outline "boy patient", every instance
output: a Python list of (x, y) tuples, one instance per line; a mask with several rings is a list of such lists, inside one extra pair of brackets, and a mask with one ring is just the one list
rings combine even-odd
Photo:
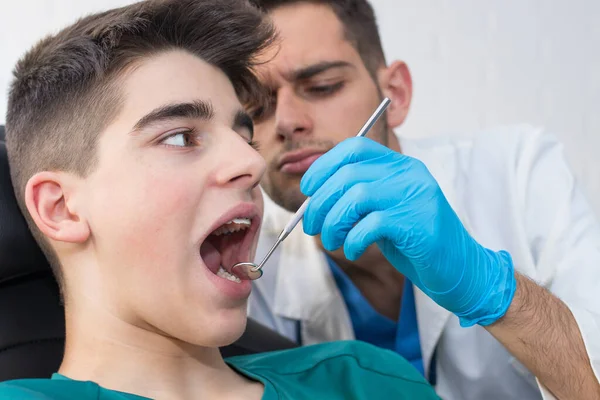
[(399, 355), (356, 342), (339, 342), (269, 353), (223, 359), (218, 348), (239, 339), (246, 325), (246, 303), (252, 286), (225, 271), (237, 262), (252, 260), (262, 217), (262, 200), (258, 185), (266, 164), (253, 147), (253, 125), (240, 104), (260, 98), (261, 92), (252, 70), (255, 58), (275, 41), (271, 26), (256, 9), (239, 0), (169, 0), (143, 2), (87, 17), (37, 44), (17, 63), (9, 96), (6, 137), (13, 185), (19, 203), (33, 233), (54, 269), (65, 303), (67, 333), (64, 358), (58, 372), (48, 379), (10, 381), (0, 384), (0, 399), (228, 399), (437, 398), (430, 385)]

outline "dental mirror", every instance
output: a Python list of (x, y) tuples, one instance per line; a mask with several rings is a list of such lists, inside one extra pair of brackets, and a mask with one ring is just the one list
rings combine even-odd
[[(263, 259), (258, 265), (251, 262), (243, 262), (235, 264), (231, 270), (232, 274), (243, 280), (255, 280), (261, 277), (263, 273), (262, 268), (278, 246), (292, 231), (302, 218), (307, 207), (310, 197), (308, 197), (303, 203), (279, 235), (275, 243)], [(360, 130), (356, 136), (359, 137), (365, 136), (368, 132), (381, 116), (392, 101), (386, 97)]]

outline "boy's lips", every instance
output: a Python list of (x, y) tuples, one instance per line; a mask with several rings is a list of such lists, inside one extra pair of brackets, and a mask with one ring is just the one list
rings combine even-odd
[(283, 154), (279, 159), (277, 164), (280, 171), (289, 174), (302, 174), (309, 168), (316, 159), (326, 152), (322, 149), (310, 148), (304, 148)]

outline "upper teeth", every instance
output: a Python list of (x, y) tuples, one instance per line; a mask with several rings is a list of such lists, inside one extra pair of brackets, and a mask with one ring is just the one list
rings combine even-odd
[(233, 224), (231, 223), (247, 225), (251, 225), (251, 219), (247, 218), (234, 218), (234, 219), (226, 223), (229, 224)]
[(251, 219), (247, 218), (234, 218), (215, 230), (212, 234), (217, 236), (227, 234), (246, 229), (251, 225)]

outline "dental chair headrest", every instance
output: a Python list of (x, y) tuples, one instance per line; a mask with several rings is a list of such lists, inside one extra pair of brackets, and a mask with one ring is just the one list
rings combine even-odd
[(4, 127), (0, 125), (0, 381), (25, 377), (47, 377), (49, 372), (56, 371), (62, 358), (64, 335), (64, 317), (59, 295), (58, 286), (52, 274), (50, 266), (31, 234), (25, 220), (18, 207), (11, 182), (4, 136)]
[(47, 274), (52, 272), (45, 257), (35, 241), (29, 230), (26, 222), (20, 211), (15, 198), (10, 178), (6, 148), (4, 140), (4, 127), (0, 125), (0, 245), (0, 285), (8, 281), (25, 277), (32, 274)]

